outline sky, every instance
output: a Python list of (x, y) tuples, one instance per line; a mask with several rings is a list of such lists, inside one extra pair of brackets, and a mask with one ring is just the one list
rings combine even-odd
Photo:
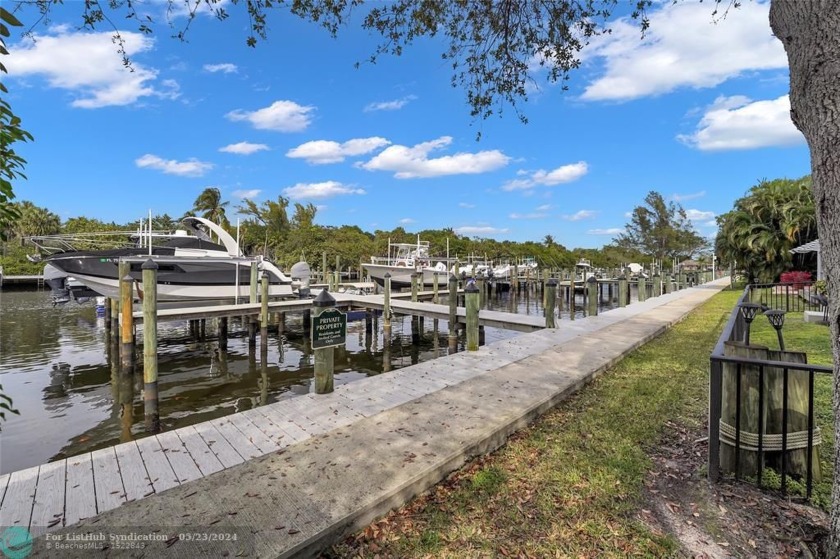
[(8, 100), (35, 141), (16, 148), (27, 161), (27, 180), (14, 183), (18, 198), (52, 210), (64, 220), (78, 215), (126, 224), (149, 213), (182, 216), (206, 187), (219, 188), (233, 223), (245, 198), (258, 203), (280, 197), (317, 207), (316, 223), (329, 226), (356, 225), (369, 232), (400, 227), (410, 231), (450, 228), (469, 237), (541, 242), (547, 234), (568, 248), (597, 248), (610, 243), (629, 221), (629, 214), (653, 190), (684, 207), (700, 235), (715, 235), (715, 217), (731, 209), (734, 202), (762, 179), (798, 178), (811, 172), (807, 146), (789, 118), (787, 59), (781, 43), (772, 36), (768, 20), (769, 2), (749, 2), (719, 18), (709, 2), (657, 3), (648, 13), (651, 27), (642, 39), (637, 23), (618, 15), (611, 23), (612, 33), (592, 41), (581, 54), (582, 64), (564, 90), (534, 63), (528, 99), (517, 108), (529, 121), (523, 125), (512, 106), (482, 121), (470, 116), (465, 90), (451, 86), (451, 66), (440, 58), (447, 45), (438, 39), (420, 39), (399, 57), (381, 56), (375, 64), (367, 62), (377, 43), (355, 16), (334, 40), (320, 28), (277, 9), (268, 20), (269, 38), (247, 47), (248, 21), (235, 5), (225, 22), (201, 14), (190, 26), (186, 43), (171, 36), (187, 22), (175, 12), (167, 27), (164, 1), (148, 0), (138, 6), (159, 23), (153, 35), (141, 35), (130, 21), (115, 17), (133, 66), (126, 70), (106, 24), (95, 32), (80, 30), (82, 2), (70, 0), (41, 22), (33, 10), (16, 14), (33, 36), (14, 30), (6, 57)]

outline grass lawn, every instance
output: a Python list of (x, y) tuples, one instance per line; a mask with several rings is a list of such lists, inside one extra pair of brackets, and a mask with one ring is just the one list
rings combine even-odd
[[(640, 518), (643, 490), (652, 465), (650, 454), (676, 426), (698, 428), (706, 423), (709, 355), (741, 292), (728, 291), (718, 294), (665, 334), (632, 353), (586, 388), (513, 437), (499, 451), (476, 460), (426, 494), (368, 527), (365, 531), (333, 547), (327, 556), (340, 557), (598, 557), (666, 557), (676, 552), (680, 544), (670, 536), (651, 530)], [(821, 335), (828, 347), (826, 327), (800, 323), (790, 316), (785, 331), (789, 350), (805, 348), (813, 362), (832, 358), (830, 352), (820, 354), (815, 340)], [(821, 389), (820, 400), (824, 439), (830, 432), (830, 385), (826, 401)], [(807, 329), (801, 340), (816, 346), (796, 346), (794, 331)], [(757, 319), (752, 333), (757, 344), (764, 334)], [(768, 345), (775, 340), (775, 331), (768, 330)], [(824, 443), (823, 456), (829, 459), (828, 443)]]

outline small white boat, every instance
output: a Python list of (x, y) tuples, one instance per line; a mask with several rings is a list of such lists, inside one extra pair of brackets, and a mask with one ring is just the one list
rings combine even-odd
[(411, 286), (413, 274), (420, 274), (420, 284), (424, 287), (432, 287), (436, 282), (440, 288), (448, 285), (448, 268), (443, 259), (433, 264), (430, 255), (430, 249), (428, 241), (420, 241), (419, 236), (416, 243), (389, 243), (388, 255), (384, 257), (372, 257), (371, 262), (362, 264), (371, 279), (379, 285), (384, 287), (384, 277), (386, 273), (390, 274), (392, 289), (399, 289)]

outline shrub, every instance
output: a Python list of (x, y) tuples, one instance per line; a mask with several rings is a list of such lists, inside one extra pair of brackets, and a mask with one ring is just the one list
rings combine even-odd
[(811, 273), (806, 271), (788, 271), (790, 272), (785, 272), (780, 275), (780, 282), (784, 284), (793, 284), (794, 289), (802, 289), (806, 283), (810, 283), (812, 279)]

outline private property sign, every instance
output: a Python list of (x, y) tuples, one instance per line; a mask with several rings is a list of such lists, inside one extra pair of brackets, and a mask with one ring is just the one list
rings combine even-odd
[(312, 343), (312, 349), (318, 349), (344, 345), (346, 340), (347, 320), (347, 315), (336, 309), (332, 308), (323, 311), (320, 315), (312, 317), (312, 325), (311, 329)]

